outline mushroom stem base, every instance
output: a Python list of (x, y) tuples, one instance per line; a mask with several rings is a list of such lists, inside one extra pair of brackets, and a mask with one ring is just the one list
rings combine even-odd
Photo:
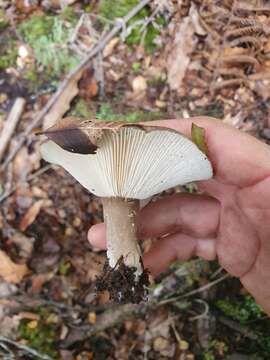
[(126, 200), (122, 198), (103, 198), (103, 205), (104, 219), (106, 227), (107, 249), (108, 262), (105, 266), (103, 275), (96, 281), (96, 287), (98, 291), (109, 290), (111, 300), (122, 303), (138, 303), (147, 299), (149, 280), (148, 271), (144, 270), (141, 258), (141, 251), (137, 239), (136, 217), (139, 206), (139, 200)]
[(141, 259), (141, 251), (137, 239), (136, 217), (139, 206), (139, 200), (128, 200), (121, 198), (103, 198), (103, 207), (104, 219), (106, 227), (107, 252), (110, 268), (117, 268), (119, 262), (122, 258), (124, 263), (127, 267), (136, 268), (136, 275), (140, 275), (143, 271)]

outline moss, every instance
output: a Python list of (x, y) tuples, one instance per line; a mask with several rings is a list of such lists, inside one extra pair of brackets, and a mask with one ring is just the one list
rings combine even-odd
[[(58, 16), (44, 15), (35, 15), (30, 18), (19, 25), (19, 31), (24, 39), (33, 49), (37, 63), (42, 66), (48, 76), (54, 77), (58, 77), (75, 67), (79, 60), (69, 49), (67, 44), (73, 28), (74, 20), (68, 22), (62, 18), (64, 13)], [(72, 16), (69, 14), (68, 19)]]
[(16, 62), (18, 54), (18, 52), (17, 45), (15, 40), (10, 38), (8, 39), (2, 39), (1, 43), (0, 56), (0, 70), (4, 70), (7, 68), (16, 66)]
[[(216, 104), (208, 104), (207, 106), (203, 107), (196, 107), (196, 109), (192, 112), (192, 116), (208, 116), (218, 118), (222, 118), (224, 117), (224, 113), (223, 108), (221, 104), (217, 102)], [(194, 100), (193, 98), (192, 100)]]
[(215, 360), (216, 358), (212, 351), (207, 350), (207, 351), (204, 352), (202, 356), (202, 359), (205, 360)]
[(77, 16), (73, 8), (74, 7), (69, 6), (65, 6), (60, 15), (60, 19), (61, 19), (68, 22), (73, 26), (75, 26), (77, 22)]
[(69, 273), (71, 268), (71, 264), (68, 262), (62, 262), (59, 266), (58, 271), (60, 275), (65, 276)]
[[(150, 14), (150, 10), (146, 7), (145, 7), (127, 23), (127, 28), (132, 29), (129, 35), (126, 39), (126, 43), (131, 46), (139, 44), (142, 42), (145, 49), (149, 54), (156, 49), (157, 45), (155, 42), (156, 37), (161, 33), (158, 26), (162, 26), (165, 24), (165, 20), (162, 16), (158, 16), (155, 20), (155, 27), (152, 23), (147, 25), (146, 29), (144, 34), (142, 34), (142, 29), (144, 21)], [(115, 19), (124, 17), (130, 10), (136, 6), (140, 2), (137, 0), (120, 0), (116, 1), (110, 0), (101, 0), (98, 10), (99, 15), (109, 20), (114, 21)]]
[[(99, 14), (108, 19), (114, 21), (116, 18), (120, 18), (125, 16), (130, 10), (136, 6), (139, 2), (138, 0), (116, 0), (118, 1), (110, 0), (101, 0), (99, 4), (99, 6), (98, 10)], [(140, 18), (147, 15), (146, 10), (144, 7), (136, 16)]]
[(135, 73), (139, 72), (140, 68), (141, 70), (141, 66), (140, 62), (134, 62), (132, 65), (132, 69)]
[(230, 299), (226, 298), (226, 299), (216, 301), (215, 305), (227, 316), (232, 318), (233, 319), (238, 321), (242, 324), (247, 323), (245, 322), (249, 319), (250, 315), (249, 311), (242, 306), (236, 303), (232, 303)]
[(257, 318), (261, 318), (265, 315), (260, 305), (258, 305), (252, 297), (248, 295), (248, 296), (245, 297), (244, 304), (245, 309), (247, 309), (251, 315), (255, 316)]
[(137, 111), (122, 113), (116, 112), (111, 105), (111, 104), (106, 103), (102, 103), (100, 107), (96, 114), (96, 118), (100, 120), (107, 121), (125, 121), (127, 122), (146, 121), (164, 118), (164, 114), (160, 112), (149, 112)]
[(26, 340), (28, 345), (33, 348), (44, 354), (48, 355), (55, 359), (59, 358), (57, 353), (55, 349), (56, 335), (56, 325), (52, 324), (46, 323), (46, 319), (49, 317), (50, 313), (43, 309), (37, 311), (40, 316), (40, 320), (36, 321), (22, 320), (20, 323), (19, 330), (20, 338)]
[(26, 70), (23, 74), (23, 78), (26, 80), (28, 80), (34, 82), (38, 81), (38, 74), (36, 70), (37, 69), (30, 69)]
[(254, 300), (251, 296), (246, 296), (243, 301), (239, 304), (240, 303), (233, 303), (231, 299), (227, 298), (226, 299), (218, 300), (215, 304), (225, 315), (230, 317), (235, 320), (240, 322), (242, 324), (246, 324), (248, 320), (261, 318), (264, 314), (262, 309), (261, 308)]
[(92, 113), (87, 104), (83, 99), (79, 99), (75, 104), (72, 109), (68, 114), (70, 116), (80, 117), (84, 118), (88, 118), (88, 119), (92, 117)]
[(4, 10), (0, 9), (0, 30), (2, 30), (8, 26), (9, 22), (6, 16), (5, 17), (5, 13)]

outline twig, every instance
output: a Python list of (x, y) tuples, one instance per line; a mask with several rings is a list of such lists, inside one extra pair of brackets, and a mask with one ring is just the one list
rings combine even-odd
[[(47, 164), (49, 165), (46, 165), (32, 174), (31, 174), (27, 177), (26, 181), (29, 182), (36, 178), (42, 174), (46, 172), (50, 169), (54, 167), (53, 166), (52, 164)], [(7, 191), (3, 194), (0, 197), (0, 203), (4, 202), (7, 198), (15, 192), (18, 186), (19, 185), (16, 185), (11, 188), (11, 189)]]
[(4, 124), (3, 130), (2, 130), (0, 138), (0, 164), (1, 162), (8, 144), (19, 121), (23, 112), (24, 108), (26, 102), (24, 98), (23, 98), (18, 97), (15, 101), (9, 114)]
[(223, 316), (218, 316), (216, 317), (219, 322), (225, 325), (231, 329), (241, 334), (249, 339), (254, 340), (258, 340), (258, 335), (250, 329), (248, 328), (246, 328), (237, 322), (234, 321)]
[(48, 360), (53, 360), (51, 357), (45, 354), (43, 354), (32, 348), (15, 341), (14, 341), (3, 336), (0, 336), (0, 342), (6, 343), (14, 346), (17, 348), (26, 352), (37, 359)]
[(128, 304), (116, 307), (109, 310), (105, 312), (97, 317), (97, 323), (94, 325), (87, 325), (74, 328), (70, 331), (67, 337), (60, 346), (63, 348), (67, 348), (71, 346), (76, 342), (85, 340), (90, 337), (97, 333), (101, 332), (115, 325), (123, 322), (128, 316), (134, 315), (145, 314), (149, 309), (154, 310), (157, 304), (153, 302), (147, 302), (149, 303), (132, 304)]
[(191, 296), (195, 294), (197, 294), (209, 289), (219, 283), (223, 281), (231, 276), (230, 274), (225, 274), (219, 278), (197, 289), (195, 289), (185, 294), (171, 298), (165, 300), (160, 302), (159, 305), (163, 305), (169, 303)]
[(89, 52), (76, 68), (68, 74), (66, 78), (61, 84), (56, 92), (50, 99), (45, 106), (37, 115), (29, 126), (25, 129), (20, 138), (17, 144), (6, 159), (2, 166), (3, 170), (5, 169), (10, 162), (14, 157), (24, 143), (27, 137), (32, 131), (34, 128), (39, 126), (43, 118), (53, 106), (59, 98), (72, 77), (87, 66), (90, 60), (95, 56), (101, 51), (102, 51), (108, 42), (122, 29), (123, 25), (127, 23), (131, 19), (143, 8), (152, 0), (142, 0), (139, 4), (134, 7), (126, 16), (121, 19), (121, 22), (117, 21), (115, 25), (100, 41), (94, 48), (89, 51)]

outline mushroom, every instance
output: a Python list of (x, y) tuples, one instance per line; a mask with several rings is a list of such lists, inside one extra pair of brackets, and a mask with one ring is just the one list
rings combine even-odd
[(183, 135), (171, 129), (157, 126), (120, 123), (110, 123), (95, 121), (87, 121), (83, 122), (76, 118), (68, 117), (55, 126), (49, 129), (44, 134), (50, 139), (41, 145), (41, 153), (44, 159), (50, 162), (61, 166), (66, 170), (90, 192), (102, 198), (104, 217), (106, 226), (107, 254), (109, 265), (115, 272), (121, 265), (132, 270), (134, 276), (130, 284), (132, 291), (136, 291), (136, 286), (145, 275), (141, 258), (141, 251), (137, 239), (136, 216), (139, 206), (139, 201), (150, 198), (154, 195), (173, 187), (194, 181), (212, 178), (212, 167), (206, 155), (193, 142)]

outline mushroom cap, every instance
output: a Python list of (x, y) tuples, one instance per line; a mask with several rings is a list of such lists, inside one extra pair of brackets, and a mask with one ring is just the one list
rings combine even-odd
[(53, 141), (49, 140), (41, 145), (41, 153), (44, 159), (50, 162), (61, 166), (66, 170), (90, 192), (101, 197), (120, 197), (132, 199), (145, 199), (170, 188), (194, 181), (210, 179), (213, 175), (211, 163), (203, 152), (190, 140), (181, 134), (170, 129), (149, 126), (145, 128), (134, 125), (135, 126), (123, 126), (116, 131), (105, 129), (95, 154), (83, 154), (70, 152), (62, 148)]

